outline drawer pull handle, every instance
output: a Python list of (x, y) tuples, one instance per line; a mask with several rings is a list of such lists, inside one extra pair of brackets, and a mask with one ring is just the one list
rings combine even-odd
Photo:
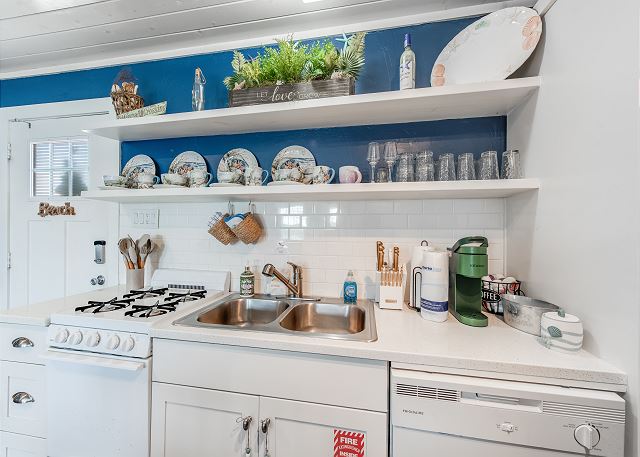
[(13, 403), (20, 404), (31, 403), (35, 402), (33, 396), (28, 393), (24, 392), (18, 392), (12, 395), (12, 399)]
[(28, 338), (24, 337), (18, 337), (12, 341), (12, 346), (15, 348), (19, 348), (34, 347), (34, 343)]

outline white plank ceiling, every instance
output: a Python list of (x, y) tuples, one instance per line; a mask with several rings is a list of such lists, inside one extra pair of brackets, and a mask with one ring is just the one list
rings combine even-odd
[(198, 53), (267, 43), (273, 37), (293, 33), (299, 38), (327, 34), (396, 26), (484, 13), (506, 6), (517, 4), (532, 6), (532, 0), (208, 0), (4, 0), (0, 12), (0, 78), (59, 71)]

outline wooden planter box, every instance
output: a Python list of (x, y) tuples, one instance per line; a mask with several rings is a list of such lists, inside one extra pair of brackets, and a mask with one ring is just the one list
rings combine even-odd
[(275, 103), (351, 95), (355, 94), (355, 81), (352, 77), (343, 79), (323, 80), (302, 83), (246, 89), (234, 90), (229, 91), (229, 107), (234, 107)]

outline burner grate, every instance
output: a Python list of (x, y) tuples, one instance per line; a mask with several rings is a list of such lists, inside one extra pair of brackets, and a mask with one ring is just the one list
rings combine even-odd
[(148, 318), (165, 314), (176, 311), (176, 306), (180, 303), (176, 301), (168, 303), (164, 303), (160, 304), (159, 300), (153, 305), (137, 305), (135, 304), (131, 306), (132, 309), (124, 313), (125, 316), (133, 317), (138, 318)]
[(207, 290), (201, 289), (203, 290), (189, 290), (185, 292), (169, 292), (164, 300), (167, 302), (172, 301), (181, 302), (192, 301), (200, 299), (204, 299), (206, 295)]
[(114, 311), (128, 307), (135, 299), (131, 298), (127, 298), (119, 299), (115, 297), (108, 301), (88, 301), (87, 305), (74, 308), (76, 312), (84, 312), (98, 313)]
[(123, 295), (123, 298), (131, 298), (136, 299), (152, 298), (159, 297), (165, 295), (168, 289), (169, 288), (161, 288), (153, 289), (153, 288), (137, 290), (132, 290), (128, 293)]

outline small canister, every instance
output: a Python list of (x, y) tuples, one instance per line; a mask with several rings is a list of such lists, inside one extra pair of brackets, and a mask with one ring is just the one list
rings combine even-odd
[(578, 317), (570, 314), (567, 314), (561, 309), (556, 312), (547, 312), (542, 315), (541, 320), (541, 336), (544, 343), (547, 348), (570, 353), (578, 352), (582, 348), (583, 338), (583, 327), (582, 323)]
[(255, 292), (255, 276), (251, 270), (249, 265), (247, 265), (244, 271), (240, 276), (240, 292), (241, 296), (246, 297), (252, 297)]

